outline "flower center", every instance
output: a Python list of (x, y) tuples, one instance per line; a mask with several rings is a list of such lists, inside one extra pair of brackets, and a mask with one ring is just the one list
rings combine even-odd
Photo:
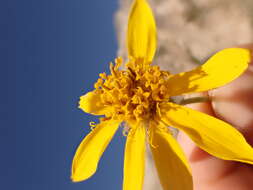
[(168, 91), (166, 87), (166, 81), (170, 76), (169, 72), (163, 71), (162, 72), (158, 66), (152, 66), (148, 63), (144, 63), (142, 59), (132, 59), (125, 65), (127, 70), (118, 70), (122, 63), (122, 59), (118, 57), (115, 61), (115, 65), (111, 62), (110, 67), (111, 75), (106, 75), (105, 73), (101, 73), (99, 78), (95, 85), (96, 91), (100, 94), (101, 102), (104, 106), (110, 106), (113, 113), (107, 113), (112, 117), (126, 121), (130, 121), (137, 120), (137, 121), (149, 119), (153, 117), (156, 112), (157, 103), (169, 100), (169, 96)]

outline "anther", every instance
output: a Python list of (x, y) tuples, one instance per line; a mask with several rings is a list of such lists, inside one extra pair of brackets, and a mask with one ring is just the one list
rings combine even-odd
[(90, 125), (90, 129), (93, 130), (95, 129), (96, 125), (96, 123), (92, 121), (88, 124)]
[(116, 76), (116, 72), (115, 72), (113, 63), (111, 61), (110, 63), (110, 70), (113, 76)]

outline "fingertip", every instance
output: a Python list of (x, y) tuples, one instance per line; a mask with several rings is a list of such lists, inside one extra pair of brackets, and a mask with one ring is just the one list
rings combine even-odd
[[(195, 144), (184, 132), (180, 131), (177, 139), (179, 143), (183, 149), (186, 155), (190, 162), (194, 163), (195, 162), (201, 161), (210, 157), (212, 156), (208, 154), (208, 153), (204, 151), (195, 145)], [(195, 110), (208, 114), (213, 116), (214, 114), (213, 110), (212, 110), (210, 102), (202, 102), (200, 103), (196, 103), (185, 105), (188, 107)], [(208, 94), (206, 93), (197, 93), (189, 95), (188, 94), (185, 98), (187, 99), (188, 98), (208, 96)]]
[(251, 64), (246, 72), (241, 76), (229, 84), (214, 90), (209, 91), (208, 93), (212, 100), (212, 105), (215, 115), (220, 118), (233, 125), (242, 131), (247, 130), (253, 127), (253, 64)]
[(201, 149), (195, 145), (193, 141), (183, 132), (180, 132), (178, 136), (178, 141), (181, 146), (182, 147), (185, 154), (188, 159), (191, 163), (197, 162), (205, 159), (211, 156), (206, 152)]
[(237, 46), (241, 48), (246, 48), (250, 50), (252, 55), (251, 62), (249, 66), (245, 72), (239, 77), (235, 80), (228, 84), (222, 87), (209, 91), (208, 94), (212, 100), (212, 107), (214, 112), (217, 117), (229, 123), (235, 127), (244, 134), (245, 137), (250, 144), (253, 145), (253, 44), (246, 44)]

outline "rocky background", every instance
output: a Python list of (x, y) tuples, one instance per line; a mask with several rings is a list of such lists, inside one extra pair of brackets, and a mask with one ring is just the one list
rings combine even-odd
[[(158, 47), (154, 63), (158, 65), (164, 70), (168, 70), (172, 73), (188, 70), (204, 62), (211, 55), (221, 49), (242, 44), (246, 44), (253, 41), (253, 0), (149, 0), (156, 19), (158, 35)], [(118, 54), (126, 59), (127, 53), (125, 40), (128, 15), (132, 0), (119, 0), (119, 9), (115, 16), (116, 28), (118, 36), (119, 47)], [(144, 190), (161, 190), (150, 153), (148, 156)]]

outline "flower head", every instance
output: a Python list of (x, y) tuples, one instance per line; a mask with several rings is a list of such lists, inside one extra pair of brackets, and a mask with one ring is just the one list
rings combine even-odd
[[(141, 60), (130, 60), (126, 65), (127, 70), (119, 70), (122, 60), (119, 58), (115, 60), (116, 64), (114, 65), (111, 63), (110, 67), (111, 73), (109, 76), (104, 73), (100, 74), (100, 77), (95, 84), (95, 89), (90, 96), (96, 96), (99, 101), (95, 102), (98, 111), (100, 112), (105, 109), (106, 111), (104, 114), (109, 118), (116, 120), (121, 120), (127, 122), (140, 122), (145, 120), (149, 120), (156, 115), (156, 107), (158, 102), (166, 102), (169, 98), (169, 94), (166, 88), (166, 81), (169, 79), (170, 75), (167, 71), (161, 71), (158, 66), (152, 66), (146, 63)], [(81, 97), (80, 107), (88, 112), (91, 111), (89, 105), (87, 108), (86, 99), (87, 97), (83, 96), (85, 97)]]
[(95, 127), (84, 139), (79, 146), (73, 159), (72, 174), (72, 180), (77, 182), (89, 178), (96, 170), (100, 158), (121, 123), (126, 123), (127, 139), (125, 151), (123, 190), (141, 190), (144, 176), (146, 143), (149, 142), (161, 183), (164, 189), (185, 190), (193, 190), (193, 183), (189, 165), (180, 147), (167, 126), (172, 126), (183, 131), (201, 148), (213, 155), (226, 160), (233, 160), (253, 164), (253, 150), (240, 133), (227, 123), (207, 115), (176, 104), (171, 101), (171, 97), (188, 93), (206, 91), (223, 85), (237, 78), (247, 67), (250, 60), (250, 53), (248, 49), (234, 48), (226, 49), (214, 55), (203, 65), (191, 71), (174, 75), (162, 70), (157, 66), (151, 65), (156, 49), (156, 28), (151, 9), (145, 0), (135, 0), (129, 18), (127, 42), (128, 46), (129, 59), (124, 65), (125, 69), (121, 71), (120, 66), (124, 64), (122, 58), (115, 59), (115, 63), (110, 63), (110, 74), (102, 73), (94, 86), (95, 89), (80, 98), (80, 108), (88, 113), (103, 116)]

